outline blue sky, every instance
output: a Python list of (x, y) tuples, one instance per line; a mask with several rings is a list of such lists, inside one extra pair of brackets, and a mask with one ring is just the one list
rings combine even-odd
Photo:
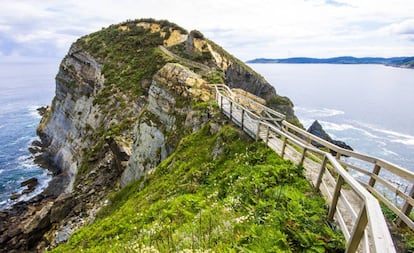
[(61, 59), (66, 53), (71, 43), (81, 36), (127, 19), (146, 18), (167, 19), (189, 30), (195, 29), (199, 30), (233, 54), (243, 60), (261, 57), (280, 58), (301, 56), (314, 57), (329, 57), (347, 55), (360, 56), (414, 56), (414, 0), (287, 0), (283, 1), (275, 0), (203, 0), (199, 1), (183, 0), (83, 0), (38, 0), (0, 0), (0, 61), (18, 61), (52, 59)]

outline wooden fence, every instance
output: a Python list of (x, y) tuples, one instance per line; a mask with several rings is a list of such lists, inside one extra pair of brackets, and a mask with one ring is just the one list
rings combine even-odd
[[(329, 207), (328, 218), (338, 223), (347, 241), (346, 252), (384, 252), (391, 253), (396, 251), (378, 200), (366, 189), (371, 191), (381, 202), (385, 204), (399, 216), (401, 220), (411, 227), (413, 223), (408, 216), (413, 205), (413, 189), (407, 194), (397, 189), (378, 173), (381, 169), (389, 171), (396, 175), (400, 176), (412, 183), (414, 179), (413, 173), (382, 160), (340, 148), (313, 135), (287, 122), (283, 115), (246, 97), (241, 98), (233, 94), (227, 86), (220, 84), (216, 84), (216, 100), (222, 112), (249, 135), (257, 140), (262, 140), (271, 148), (280, 155), (304, 166), (307, 179), (318, 189), (327, 200)], [(405, 201), (400, 209), (381, 194), (374, 186), (380, 183), (395, 191)], [(364, 170), (342, 159), (344, 155), (375, 164), (372, 172)], [(349, 173), (349, 169), (356, 170), (370, 176), (369, 183), (359, 182)], [(315, 147), (311, 143), (318, 143), (336, 152), (335, 158), (329, 151), (324, 151)]]

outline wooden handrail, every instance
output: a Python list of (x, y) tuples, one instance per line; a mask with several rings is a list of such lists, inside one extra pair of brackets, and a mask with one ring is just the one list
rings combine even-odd
[[(338, 153), (337, 160), (341, 161), (342, 156), (350, 157), (371, 164), (372, 171), (349, 164), (343, 163), (349, 169), (364, 173), (369, 176), (369, 182), (363, 184), (368, 190), (378, 197), (380, 201), (394, 212), (400, 219), (395, 224), (400, 225), (403, 223), (413, 230), (414, 230), (414, 221), (409, 217), (412, 210), (414, 199), (414, 173), (399, 166), (382, 159), (341, 148), (329, 142), (311, 134), (298, 127), (293, 125), (287, 121), (283, 121), (282, 124), (286, 133), (290, 130), (294, 131), (293, 135), (301, 135), (313, 141)], [(386, 171), (386, 173), (390, 173), (396, 177), (401, 181), (406, 180), (411, 190), (410, 194), (402, 196), (399, 194), (400, 190), (396, 191), (395, 186), (386, 179), (378, 176), (381, 170)], [(396, 193), (394, 198), (400, 198), (403, 204), (399, 206), (390, 201), (384, 201), (385, 197), (379, 197), (377, 196), (385, 194), (374, 187), (378, 183), (390, 192)]]
[[(254, 138), (263, 140), (266, 144), (270, 145), (269, 136), (277, 136), (282, 138), (284, 144), (280, 144), (281, 156), (283, 157), (287, 151), (292, 150), (290, 144), (302, 149), (301, 157), (299, 161), (307, 168), (306, 163), (312, 162), (309, 158), (309, 153), (313, 153), (323, 157), (321, 162), (316, 182), (316, 188), (321, 189), (321, 193), (326, 196), (330, 204), (330, 208), (328, 216), (341, 220), (341, 228), (346, 236), (347, 240), (347, 245), (346, 252), (355, 252), (359, 250), (366, 252), (370, 252), (370, 248), (376, 252), (396, 252), (378, 201), (375, 197), (368, 192), (361, 184), (344, 169), (337, 158), (333, 157), (329, 152), (325, 152), (311, 145), (311, 141), (305, 142), (304, 137), (321, 144), (342, 154), (351, 154), (356, 153), (355, 157), (363, 157), (365, 162), (367, 160), (379, 163), (377, 159), (354, 152), (350, 153), (305, 131), (290, 124), (283, 119), (277, 119), (282, 121), (282, 128), (265, 121), (261, 120), (260, 116), (256, 115), (240, 104), (234, 101), (230, 89), (215, 85), (217, 94), (216, 98), (222, 111), (234, 122), (239, 125)], [(359, 212), (353, 210), (349, 201), (342, 203), (341, 199), (347, 196), (350, 190), (356, 195), (360, 205)], [(328, 187), (323, 187), (333, 177), (327, 167), (329, 162), (330, 170), (338, 176), (334, 183), (334, 188), (333, 193), (329, 193)], [(350, 219), (344, 216), (342, 213), (348, 212), (352, 214)], [(224, 90), (228, 94), (224, 95), (219, 91)], [(356, 221), (351, 219), (358, 213)], [(289, 128), (298, 133), (290, 133)], [(343, 183), (347, 185), (346, 189), (342, 188)], [(367, 242), (361, 243), (367, 237)], [(347, 226), (346, 222), (353, 224)], [(249, 118), (249, 122), (245, 121)]]

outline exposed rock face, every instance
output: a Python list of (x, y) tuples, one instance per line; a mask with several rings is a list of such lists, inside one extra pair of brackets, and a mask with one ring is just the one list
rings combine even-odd
[(67, 175), (68, 183), (67, 192), (73, 191), (73, 185), (79, 163), (82, 158), (82, 149), (90, 146), (94, 143), (85, 137), (85, 126), (89, 126), (93, 129), (97, 129), (100, 123), (99, 119), (100, 109), (93, 105), (94, 96), (103, 88), (104, 78), (101, 72), (101, 65), (92, 57), (86, 52), (82, 51), (74, 44), (62, 62), (58, 73), (56, 77), (56, 93), (51, 111), (47, 112), (47, 116), (43, 118), (38, 128), (38, 133), (41, 138), (43, 143), (47, 146), (47, 152), (54, 166)]
[[(43, 152), (41, 156), (46, 159), (54, 176), (47, 189), (40, 195), (30, 201), (17, 205), (11, 210), (0, 212), (0, 252), (21, 251), (41, 251), (65, 241), (76, 228), (94, 220), (99, 209), (106, 203), (107, 194), (118, 190), (127, 184), (153, 171), (157, 165), (171, 154), (184, 136), (201, 128), (212, 117), (211, 110), (214, 89), (208, 85), (210, 72), (218, 73), (229, 86), (244, 89), (269, 101), (276, 95), (275, 89), (262, 78), (216, 45), (195, 31), (189, 34), (181, 28), (165, 21), (142, 20), (125, 22), (81, 38), (71, 46), (67, 55), (62, 61), (56, 79), (56, 94), (51, 106), (42, 110), (43, 117), (38, 127), (38, 133), (42, 142), (36, 144), (35, 152)], [(160, 46), (170, 47), (185, 62), (159, 50)], [(220, 128), (216, 122), (212, 129)], [(218, 146), (217, 153), (222, 151)]]
[[(337, 140), (333, 140), (324, 130), (320, 124), (316, 119), (312, 124), (307, 131), (312, 134), (333, 144), (345, 149), (352, 150), (353, 150), (352, 147), (351, 147), (344, 142), (342, 141)], [(315, 142), (312, 142), (312, 146), (313, 145), (319, 148), (325, 147)], [(336, 155), (336, 152), (332, 150), (330, 150), (331, 154)]]
[(274, 87), (269, 84), (264, 78), (254, 74), (250, 71), (244, 67), (236, 63), (233, 63), (227, 68), (226, 73), (226, 83), (228, 83), (228, 86), (232, 88), (239, 88), (249, 92), (266, 100), (269, 101), (276, 95), (276, 91)]
[(129, 161), (129, 165), (122, 174), (121, 181), (121, 186), (138, 179), (146, 173), (150, 173), (159, 163), (167, 158), (175, 149), (184, 132), (190, 132), (198, 130), (208, 119), (208, 116), (199, 111), (193, 110), (188, 103), (182, 103), (190, 99), (197, 99), (201, 101), (206, 101), (212, 98), (212, 94), (211, 89), (201, 77), (188, 69), (178, 64), (169, 63), (157, 72), (149, 89), (147, 109), (137, 123), (134, 132), (135, 138), (133, 148), (133, 153)]

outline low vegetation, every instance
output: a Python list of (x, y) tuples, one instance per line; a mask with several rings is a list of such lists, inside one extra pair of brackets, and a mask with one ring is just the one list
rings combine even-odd
[(69, 242), (56, 248), (53, 252), (344, 252), (344, 238), (327, 224), (325, 202), (311, 187), (302, 174), (303, 168), (282, 159), (262, 143), (254, 142), (231, 126), (224, 126), (215, 133), (208, 124), (197, 132), (184, 138), (174, 153), (157, 167), (155, 172), (130, 185), (110, 197), (110, 204), (103, 208), (94, 223), (81, 229), (72, 236)]

